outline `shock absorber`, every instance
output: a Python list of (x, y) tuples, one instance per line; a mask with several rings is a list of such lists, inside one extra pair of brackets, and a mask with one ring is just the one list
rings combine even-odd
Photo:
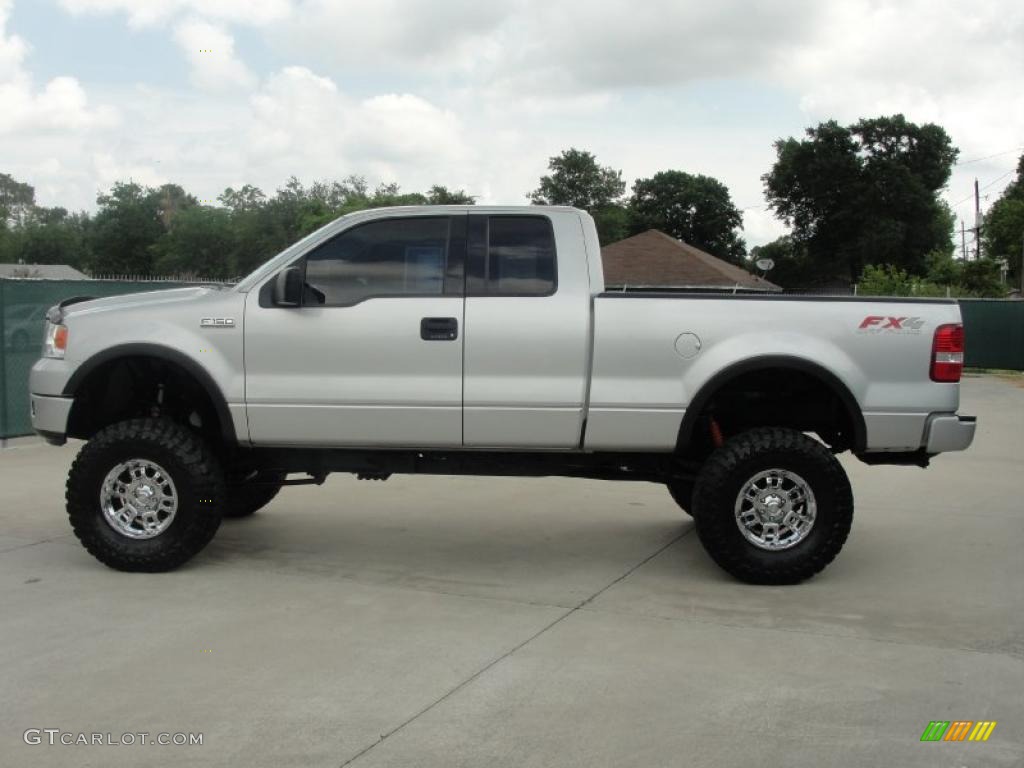
[(721, 447), (724, 443), (724, 436), (720, 426), (713, 416), (709, 420), (709, 434), (713, 445), (716, 449)]

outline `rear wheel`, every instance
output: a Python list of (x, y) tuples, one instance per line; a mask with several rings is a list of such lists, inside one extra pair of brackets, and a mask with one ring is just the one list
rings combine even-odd
[(745, 432), (727, 441), (708, 458), (694, 488), (694, 514), (699, 538), (712, 559), (725, 570), (742, 581), (757, 584), (796, 584), (820, 572), (837, 556), (848, 536), (853, 518), (853, 498), (848, 478), (838, 461), (823, 444), (793, 429), (761, 428)]
[(153, 572), (175, 569), (203, 549), (214, 535), (220, 523), (225, 496), (224, 483), (219, 464), (202, 439), (184, 427), (167, 419), (148, 418), (123, 421), (100, 430), (80, 451), (71, 468), (67, 483), (67, 510), (74, 533), (92, 555), (105, 564), (118, 570)]

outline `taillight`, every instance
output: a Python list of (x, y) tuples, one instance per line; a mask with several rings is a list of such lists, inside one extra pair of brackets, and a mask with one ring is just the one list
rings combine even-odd
[(936, 327), (933, 342), (930, 375), (932, 381), (950, 383), (960, 382), (964, 363), (964, 332), (962, 324), (946, 324)]

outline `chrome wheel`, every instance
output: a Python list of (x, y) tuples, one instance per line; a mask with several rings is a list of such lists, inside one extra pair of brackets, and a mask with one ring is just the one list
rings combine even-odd
[(775, 551), (787, 549), (804, 540), (814, 526), (817, 510), (814, 494), (807, 482), (795, 473), (780, 469), (769, 469), (753, 476), (745, 483), (737, 497), (734, 510), (737, 526), (747, 541), (764, 550)]
[(155, 462), (136, 458), (118, 464), (108, 472), (101, 487), (100, 504), (106, 521), (116, 532), (133, 539), (148, 539), (160, 535), (169, 527), (175, 516), (178, 506), (178, 497), (174, 483), (169, 474)]

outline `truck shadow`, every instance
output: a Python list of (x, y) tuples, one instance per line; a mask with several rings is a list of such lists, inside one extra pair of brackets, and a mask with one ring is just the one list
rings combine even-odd
[(368, 584), (565, 605), (575, 605), (671, 543), (659, 557), (672, 557), (672, 549), (701, 547), (692, 533), (693, 522), (669, 503), (656, 507), (626, 508), (589, 515), (587, 509), (540, 508), (518, 517), (483, 511), (452, 510), (429, 514), (413, 509), (375, 505), (371, 508), (321, 511), (290, 509), (274, 504), (250, 519), (225, 521), (213, 543), (187, 567), (219, 566), (360, 582)]

